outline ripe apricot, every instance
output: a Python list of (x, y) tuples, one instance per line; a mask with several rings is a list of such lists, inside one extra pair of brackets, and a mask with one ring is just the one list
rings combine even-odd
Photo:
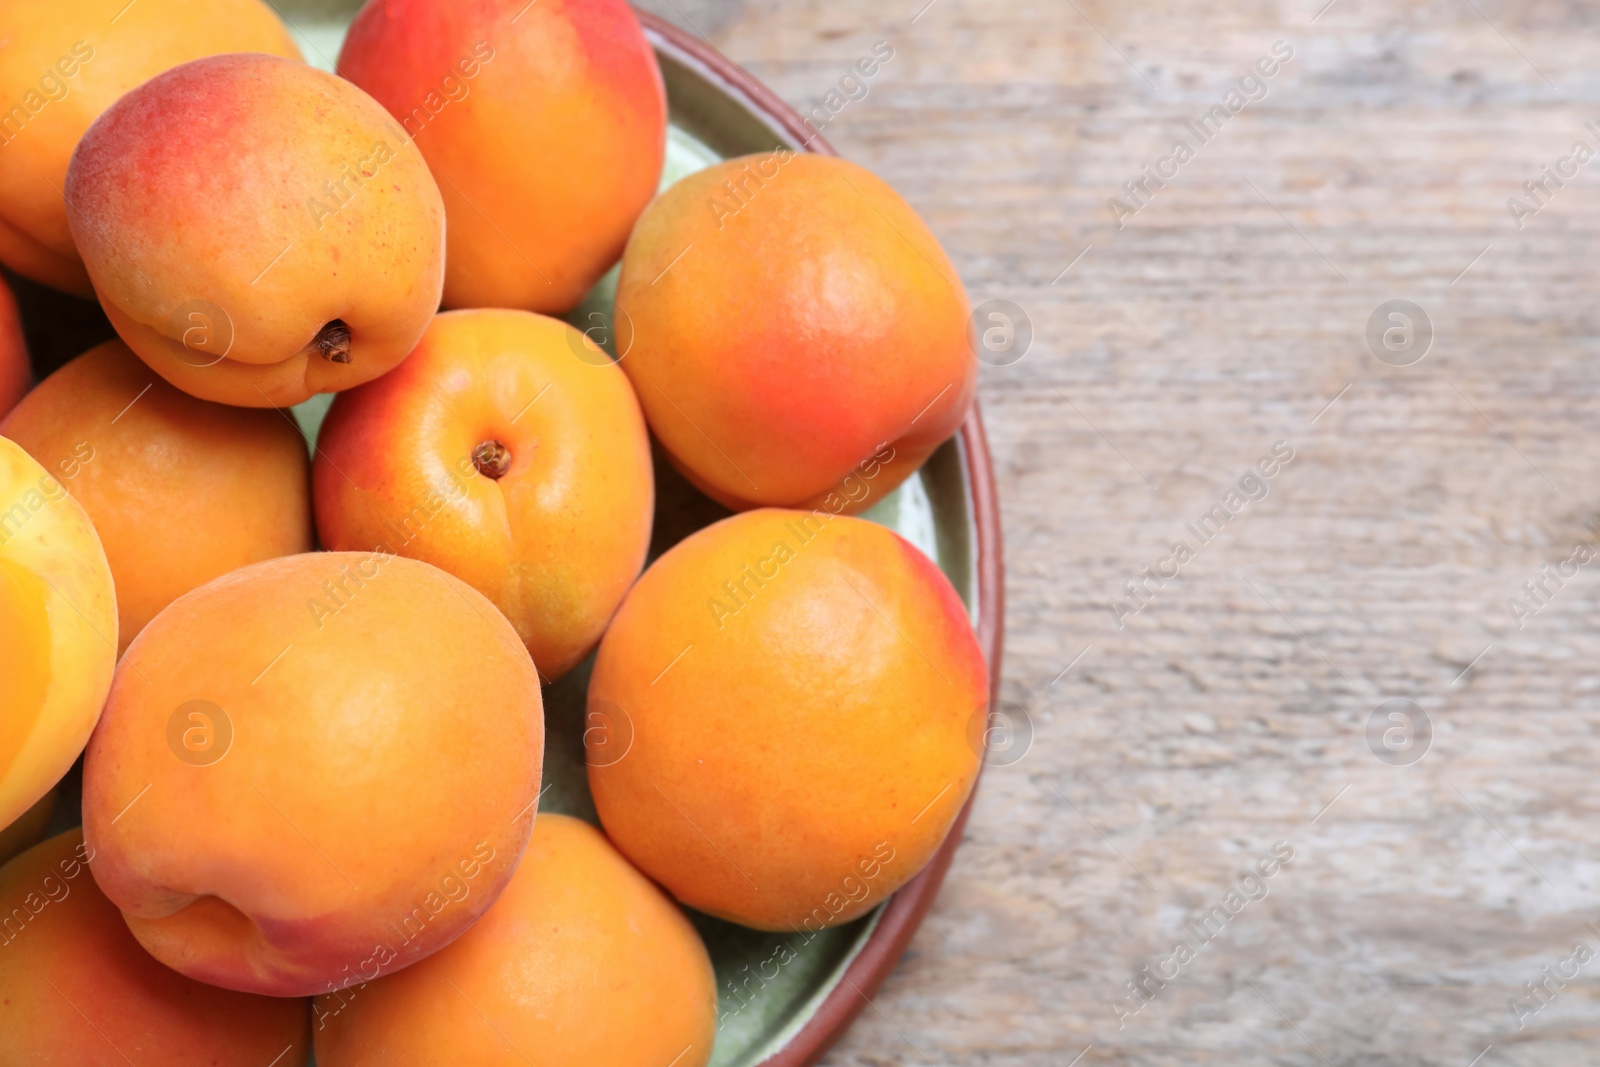
[(154, 615), (181, 594), (244, 565), (312, 549), (308, 450), (293, 419), (279, 411), (242, 409), (200, 400), (169, 385), (116, 339), (88, 351), (48, 377), (0, 424), (0, 430), (45, 465), (65, 464), (77, 471), (68, 483), (74, 498), (85, 507), (99, 532), (116, 584), (121, 649), (125, 649)]
[(339, 72), (379, 100), (415, 140), (439, 181), (449, 217), (447, 270), (443, 300), (447, 307), (507, 307), (554, 313), (574, 307), (620, 254), (635, 220), (656, 191), (664, 161), (667, 111), (664, 87), (656, 60), (634, 13), (624, 0), (549, 0), (532, 6), (524, 0), (382, 0), (365, 4), (352, 25), (338, 61)]
[(93, 290), (69, 228), (63, 192), (72, 150), (97, 116), (124, 94), (162, 72), (189, 60), (229, 52), (262, 52), (298, 60), (301, 53), (267, 2), (255, 0), (120, 0), (6, 0), (4, 45), (0, 53), (0, 144), (6, 164), (0, 168), (0, 263), (29, 278), (87, 297)]
[(763, 508), (726, 519), (689, 536), (651, 565), (626, 598), (600, 646), (588, 693), (590, 721), (606, 727), (588, 733), (590, 786), (605, 831), (628, 858), (687, 905), (753, 928), (812, 932), (862, 915), (918, 872), (938, 850), (978, 775), (978, 756), (968, 731), (987, 700), (987, 668), (962, 603), (944, 576), (925, 555), (886, 528), (859, 518)]
[(324, 547), (340, 550), (384, 549), (441, 566), (488, 596), (510, 618), (546, 681), (563, 675), (594, 647), (617, 605), (643, 565), (649, 545), (654, 493), (648, 433), (626, 376), (572, 327), (558, 320), (520, 311), (472, 310), (440, 314), (411, 355), (394, 372), (336, 397), (320, 432), (314, 474), (317, 526)]
[(634, 344), (622, 365), (634, 383), (649, 424), (676, 466), (708, 495), (735, 510), (763, 505), (813, 507), (837, 497), (849, 513), (865, 509), (901, 482), (959, 427), (974, 397), (978, 361), (968, 339), (969, 304), (960, 280), (932, 233), (900, 195), (870, 172), (838, 158), (780, 151), (730, 160), (683, 178), (660, 195), (641, 216), (623, 258), (616, 303), (619, 334), (630, 329)]
[(76, 759), (101, 713), (116, 662), (118, 625), (112, 575), (97, 533), (84, 508), (67, 493), (62, 470), (47, 471), (19, 445), (0, 436), (0, 827), (13, 823), (59, 781)]
[(74, 828), (37, 846), (0, 868), (0, 1063), (92, 1067), (153, 1067), (184, 1064), (230, 1067), (304, 1064), (310, 1049), (310, 1020), (306, 1001), (247, 995), (197, 983), (160, 964), (139, 946), (116, 909), (102, 894), (89, 872), (93, 854), (83, 843), (81, 831)]
[(596, 829), (574, 818), (549, 813), (539, 815), (527, 850), (506, 892), (469, 932), (424, 962), (360, 988), (318, 998), (314, 1005), (316, 1054), (320, 1067), (408, 1067), (446, 1063), (512, 1066), (535, 1062), (547, 1067), (647, 1065), (654, 1067), (704, 1067), (710, 1057), (716, 1021), (716, 991), (708, 952), (684, 915), (660, 890), (631, 866)]
[(178, 599), (151, 622), (124, 655), (84, 767), (84, 823), (97, 881), (149, 953), (184, 975), (228, 988), (285, 997), (325, 992), (374, 978), (423, 958), (453, 940), (499, 896), (526, 842), (540, 781), (543, 728), (539, 680), (514, 631), (492, 604), (465, 584), (428, 564), (384, 554), (312, 553), (271, 560), (233, 572)]
[(370, 380), (390, 369), (412, 349), (438, 307), (444, 268), (444, 206), (423, 157), (377, 103), (347, 81), (298, 63), (258, 53), (197, 59), (152, 78), (107, 109), (81, 139), (67, 174), (66, 195), (72, 232), (108, 318), (129, 347), (173, 385), (202, 398), (247, 407), (282, 407)]
[(21, 328), (20, 318), (14, 297), (4, 280), (0, 278), (0, 419), (5, 416), (27, 392), (31, 382), (31, 373), (28, 355)]

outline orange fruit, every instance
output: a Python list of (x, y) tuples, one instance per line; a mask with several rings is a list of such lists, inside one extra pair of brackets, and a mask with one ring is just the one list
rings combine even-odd
[(435, 567), (392, 556), (313, 552), (244, 567), (179, 598), (150, 623), (124, 656), (84, 764), (84, 824), (98, 881), (145, 949), (174, 970), (210, 984), (282, 997), (327, 992), (398, 969), (447, 945), (487, 909), (509, 879), (528, 836), (541, 778), (543, 723), (538, 676), (510, 625), (482, 595)]
[(862, 915), (917, 873), (934, 855), (958, 815), (977, 776), (979, 757), (969, 738), (974, 717), (986, 709), (987, 669), (962, 602), (936, 565), (896, 534), (864, 519), (765, 508), (726, 519), (690, 536), (653, 563), (627, 597), (600, 646), (588, 693), (589, 783), (605, 830), (621, 851), (686, 905), (761, 930), (817, 930)]
[(439, 314), (414, 352), (394, 372), (336, 397), (320, 432), (314, 474), (318, 531), (326, 548), (341, 550), (383, 549), (436, 564), (487, 595), (511, 620), (547, 682), (564, 674), (590, 652), (644, 562), (650, 541), (654, 490), (647, 429), (628, 380), (613, 362), (566, 323), (524, 311), (476, 310)]
[(577, 819), (549, 813), (539, 815), (527, 851), (504, 894), (474, 927), (445, 949), (402, 972), (315, 1001), (317, 1061), (320, 1067), (409, 1067), (467, 1062), (478, 1067), (629, 1065), (704, 1067), (710, 1057), (716, 1022), (716, 991), (708, 952), (684, 915), (656, 886), (632, 868), (598, 831)]
[(0, 913), (8, 917), (0, 930), (0, 1063), (95, 1067), (202, 1064), (212, 1067), (265, 1067), (269, 1064), (304, 1064), (310, 1048), (310, 1017), (305, 1000), (268, 998), (224, 990), (193, 981), (160, 964), (140, 947), (117, 910), (99, 890), (89, 865), (93, 855), (76, 828), (41, 843), (0, 868)]
[(629, 351), (621, 364), (635, 385), (648, 422), (675, 465), (708, 495), (735, 510), (765, 505), (824, 508), (855, 513), (882, 499), (961, 426), (975, 394), (978, 360), (968, 337), (969, 304), (958, 274), (925, 224), (893, 189), (868, 171), (841, 159), (782, 150), (729, 160), (683, 178), (662, 193), (641, 216), (624, 254), (616, 300), (616, 334)]
[(309, 457), (305, 440), (288, 413), (274, 410), (248, 410), (200, 400), (172, 386), (142, 362), (121, 341), (113, 340), (82, 354), (45, 379), (0, 424), (0, 433), (15, 440), (40, 462), (75, 472), (65, 483), (96, 525), (116, 582), (121, 649), (125, 649), (155, 614), (183, 593), (248, 564), (313, 549)]
[(0, 133), (6, 164), (0, 171), (0, 262), (16, 272), (56, 288), (87, 296), (93, 291), (69, 228), (63, 193), (71, 154), (94, 120), (124, 94), (166, 70), (195, 58), (229, 52), (264, 52), (298, 60), (301, 53), (270, 4), (255, 0), (76, 0), (66, 4), (45, 0), (7, 0), (5, 7), (5, 47), (0, 49), (0, 98), (8, 109)]
[(665, 91), (654, 53), (631, 7), (623, 0), (529, 3), (525, 0), (386, 0), (361, 7), (338, 58), (338, 72), (381, 102), (424, 155), (439, 183), (448, 215), (448, 251), (443, 300), (447, 308), (506, 307), (556, 314), (575, 306), (620, 255), (633, 223), (657, 189), (665, 154), (667, 115)]
[(249, 407), (285, 407), (376, 378), (409, 354), (438, 307), (444, 272), (445, 213), (437, 186), (420, 153), (376, 102), (347, 81), (297, 62), (255, 52), (196, 59), (151, 78), (108, 108), (84, 135), (72, 157), (64, 189), (72, 235), (105, 313), (128, 346), (173, 385), (203, 399)]
[(10, 825), (31, 807), (71, 768), (101, 714), (116, 660), (118, 627), (113, 579), (101, 542), (84, 508), (66, 490), (68, 471), (47, 471), (14, 442), (0, 436), (0, 713), (0, 826)]

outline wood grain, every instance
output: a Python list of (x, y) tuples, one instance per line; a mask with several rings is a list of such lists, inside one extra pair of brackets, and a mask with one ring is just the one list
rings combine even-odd
[[(1594, 560), (1519, 621), (1506, 602), (1600, 534), (1592, 445), (1598, 432), (1600, 160), (1583, 167), (1519, 228), (1506, 203), (1581, 141), (1600, 143), (1600, 10), (1557, 0), (1334, 0), (1161, 3), (1145, 0), (646, 1), (645, 8), (694, 29), (802, 110), (816, 106), (878, 39), (895, 57), (824, 129), (838, 150), (894, 182), (943, 240), (976, 303), (1005, 298), (1026, 310), (1035, 338), (1019, 363), (985, 367), (981, 386), (1006, 526), (1009, 611), (1004, 693), (1032, 716), (1037, 738), (1019, 763), (990, 767), (945, 890), (900, 968), (825, 1064), (1130, 1065), (1590, 1065), (1600, 1055), (1600, 821), (1600, 642)], [(1119, 229), (1106, 202), (1155, 163), (1281, 39), (1295, 55)], [(1418, 303), (1436, 334), (1425, 359), (1404, 368), (1378, 361), (1365, 340), (1369, 315), (1392, 298)], [(1368, 719), (1394, 698), (1413, 700), (1432, 724), (1431, 748), (1411, 766), (1388, 765), (1368, 745)], [(1281, 440), (1295, 457), (1206, 544), (1186, 531)], [(1183, 538), (1196, 553), (1121, 629), (1108, 605)], [(1121, 1026), (1112, 1005), (1146, 966), (1166, 969), (1179, 939), (1200, 949)], [(1226, 894), (1281, 841), (1294, 855), (1233, 915)], [(1525, 990), (1582, 943), (1598, 954), (1542, 1005)], [(1209, 942), (1185, 927), (1220, 906), (1229, 920)]]

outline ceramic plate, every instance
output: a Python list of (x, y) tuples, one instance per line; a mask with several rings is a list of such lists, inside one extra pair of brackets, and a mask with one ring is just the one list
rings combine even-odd
[[(811, 938), (762, 933), (691, 913), (711, 952), (719, 985), (719, 1026), (713, 1067), (796, 1067), (814, 1062), (858, 1014), (898, 959), (937, 891), (967, 820), (965, 811), (930, 866), (870, 915)], [(1001, 641), (1001, 564), (998, 514), (981, 420), (975, 408), (959, 434), (936, 452), (921, 470), (864, 516), (893, 528), (937, 561), (968, 606), (994, 676), (998, 676)], [(711, 46), (649, 16), (640, 14), (662, 66), (670, 108), (668, 156), (661, 187), (723, 158), (786, 146), (831, 154), (831, 148), (804, 127), (796, 113)], [(586, 783), (582, 735), (585, 694), (592, 658), (546, 691), (547, 743), (545, 758), (547, 785), (539, 810), (569, 813), (599, 825)], [(16, 286), (39, 376), (111, 334), (96, 308), (20, 281)], [(277, 7), (291, 26), (308, 61), (330, 71), (359, 0), (281, 0)], [(729, 514), (691, 488), (657, 456), (658, 504), (652, 559), (692, 531)], [(610, 322), (615, 268), (568, 318), (581, 329)], [(330, 398), (316, 397), (294, 411), (312, 443)], [(57, 817), (62, 827), (77, 824), (67, 803)]]

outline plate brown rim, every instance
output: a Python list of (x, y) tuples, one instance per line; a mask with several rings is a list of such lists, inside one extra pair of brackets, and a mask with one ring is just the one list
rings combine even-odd
[[(809, 1067), (817, 1062), (858, 1016), (900, 959), (937, 895), (959, 844), (976, 795), (976, 785), (942, 845), (928, 865), (890, 899), (868, 939), (847, 968), (840, 981), (785, 1046), (763, 1061), (759, 1067)], [(977, 634), (989, 666), (991, 703), (998, 699), (1004, 626), (1003, 553), (1000, 516), (989, 449), (977, 400), (957, 434), (962, 444), (971, 495), (976, 546)], [(838, 155), (819, 134), (812, 131), (793, 108), (709, 43), (643, 10), (636, 12), (653, 46), (711, 77), (774, 130), (809, 152)]]

